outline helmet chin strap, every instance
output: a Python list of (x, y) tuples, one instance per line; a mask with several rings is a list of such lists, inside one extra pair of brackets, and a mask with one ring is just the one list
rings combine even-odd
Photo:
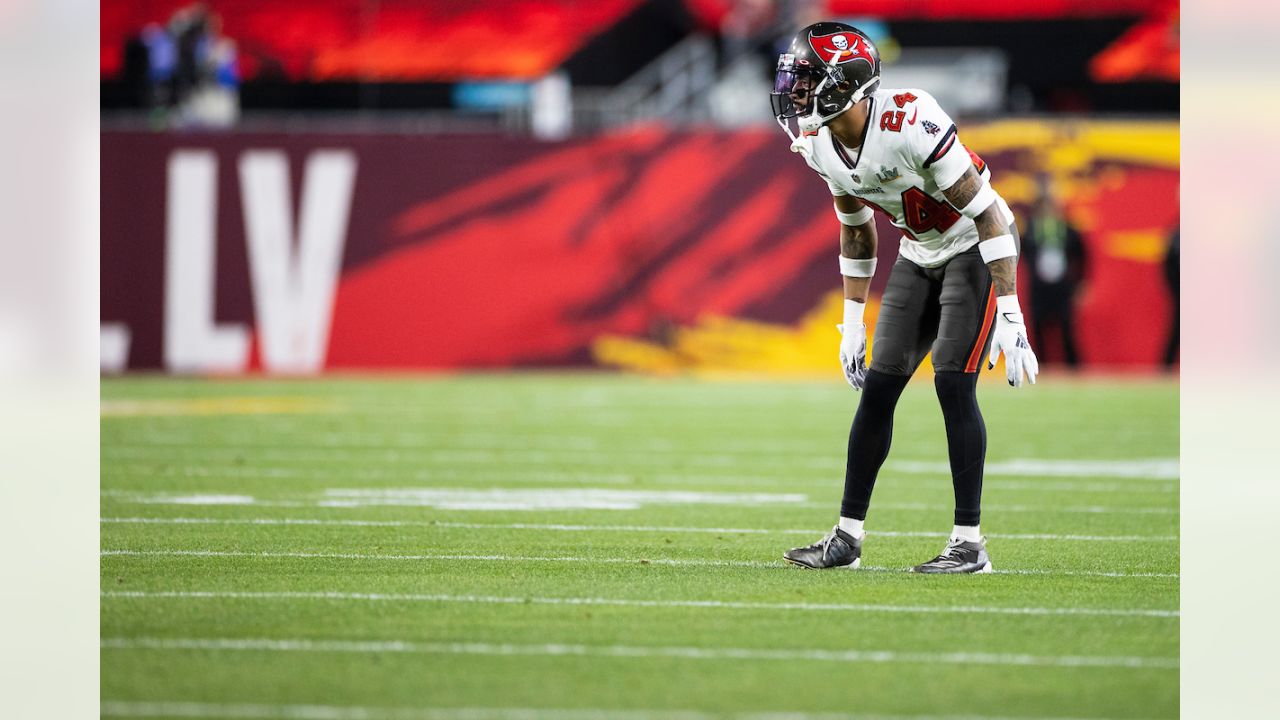
[(787, 120), (780, 116), (775, 116), (775, 120), (780, 126), (792, 141), (790, 151), (803, 153), (802, 148), (803, 135), (796, 135), (792, 130)]
[(798, 123), (802, 133), (809, 132), (816, 132), (822, 125), (846, 111), (855, 104), (852, 100), (837, 111), (829, 115), (820, 115), (818, 111), (817, 102), (815, 97), (814, 109), (811, 114), (799, 118)]

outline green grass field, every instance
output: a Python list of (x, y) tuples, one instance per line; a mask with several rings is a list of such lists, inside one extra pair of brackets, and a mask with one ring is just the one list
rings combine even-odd
[(980, 717), (1170, 718), (1178, 713), (1178, 390), (1172, 381), (1086, 381), (1052, 377), (1019, 392), (992, 381), (980, 389), (990, 437), (983, 523), (997, 573), (988, 576), (926, 577), (900, 571), (938, 553), (951, 526), (951, 492), (941, 418), (928, 378), (911, 384), (899, 408), (892, 454), (877, 484), (861, 571), (806, 571), (783, 565), (781, 551), (816, 539), (833, 525), (842, 488), (844, 443), (858, 396), (839, 383), (659, 380), (599, 373), (288, 381), (190, 381), (140, 377), (102, 381), (101, 693), (104, 716), (362, 720), (422, 718)]

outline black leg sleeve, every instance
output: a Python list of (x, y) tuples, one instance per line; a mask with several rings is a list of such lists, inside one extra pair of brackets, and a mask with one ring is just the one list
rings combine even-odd
[(869, 370), (849, 436), (844, 495), (841, 508), (841, 517), (864, 520), (867, 512), (877, 474), (890, 449), (894, 410), (901, 394), (910, 379), (908, 375), (895, 375)]
[(976, 396), (978, 373), (936, 372), (935, 387), (944, 417), (955, 498), (955, 524), (967, 526), (979, 525), (986, 442), (986, 429)]

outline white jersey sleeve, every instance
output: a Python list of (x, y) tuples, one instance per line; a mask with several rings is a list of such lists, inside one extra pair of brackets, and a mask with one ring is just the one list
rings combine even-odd
[(973, 159), (958, 139), (956, 125), (931, 95), (921, 90), (911, 90), (916, 97), (914, 121), (904, 126), (903, 131), (911, 159), (920, 175), (932, 178), (939, 190), (946, 190), (960, 178), (973, 163)]

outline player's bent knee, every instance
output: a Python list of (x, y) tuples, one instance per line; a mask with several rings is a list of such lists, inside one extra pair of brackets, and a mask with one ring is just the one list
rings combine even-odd
[(920, 363), (905, 343), (886, 338), (874, 345), (872, 359), (868, 369), (886, 375), (910, 377)]
[(885, 373), (871, 368), (867, 374), (858, 411), (859, 414), (870, 413), (874, 415), (886, 412), (890, 418), (899, 397), (910, 379), (910, 375)]
[(962, 340), (959, 336), (966, 333), (952, 331), (935, 340), (930, 349), (932, 364), (936, 373), (975, 374), (981, 365), (968, 362), (974, 357), (973, 348), (974, 342)]
[(939, 396), (948, 395), (962, 395), (975, 394), (978, 372), (948, 371), (936, 370), (934, 378), (935, 388)]
[(978, 373), (950, 372), (935, 372), (934, 382), (936, 394), (943, 411), (944, 417), (948, 418), (966, 416), (972, 412), (976, 411), (977, 405), (976, 385)]
[(883, 375), (909, 377), (914, 373), (905, 358), (895, 362), (882, 362), (878, 359), (874, 361), (870, 364), (869, 369)]
[(935, 350), (933, 357), (933, 367), (936, 374), (950, 374), (972, 376), (977, 376), (977, 370), (966, 372), (965, 363), (963, 359), (949, 359), (945, 357), (940, 357)]

